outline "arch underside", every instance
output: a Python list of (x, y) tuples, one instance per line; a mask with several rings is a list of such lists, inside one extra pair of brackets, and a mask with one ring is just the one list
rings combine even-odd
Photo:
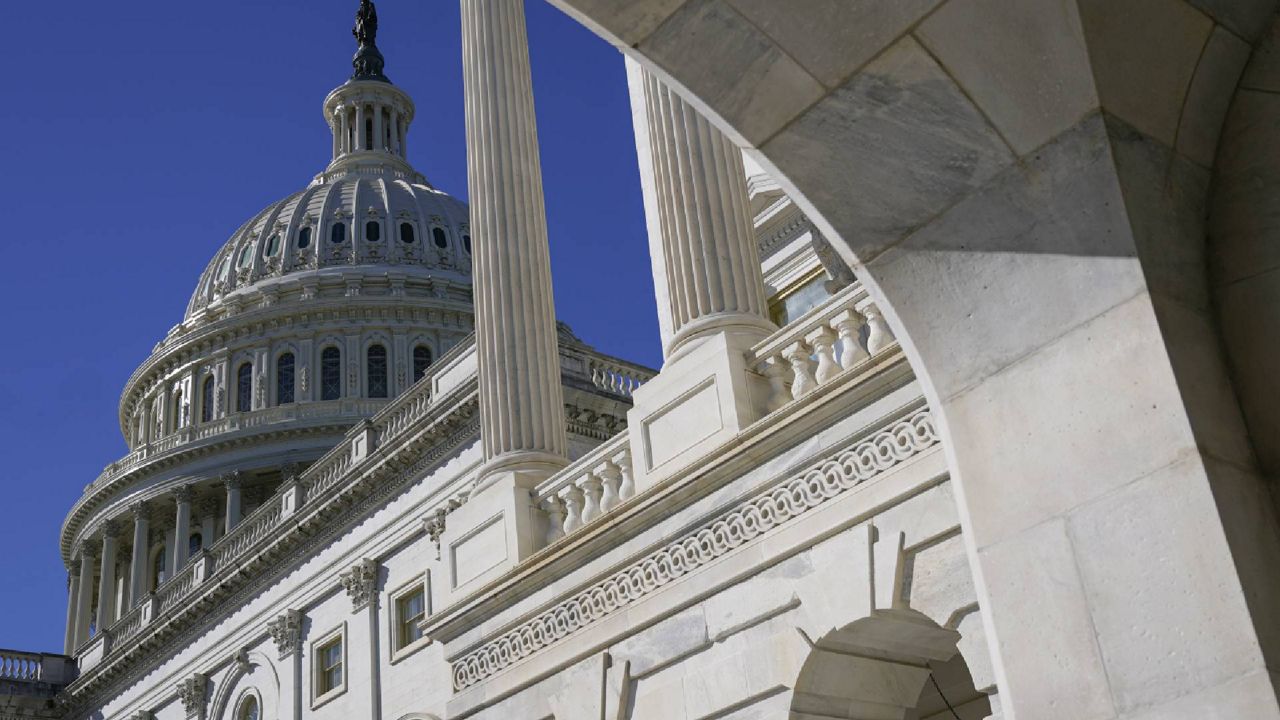
[[(753, 0), (550, 0), (680, 91), (769, 170), (851, 265), (884, 310), (940, 418), (1002, 692), (1013, 713), (1040, 719), (1071, 705), (1079, 716), (1107, 717), (1162, 707), (1169, 712), (1223, 693), (1280, 718), (1265, 662), (1280, 652), (1280, 624), (1266, 609), (1280, 600), (1270, 559), (1280, 554), (1275, 506), (1241, 413), (1205, 278), (1205, 207), (1224, 115), (1255, 43), (1276, 10), (1273, 0), (1233, 3), (1187, 0), (1165, 2), (918, 0), (890, 3), (777, 3)], [(1055, 652), (1046, 654), (1040, 615), (1052, 611)], [(1157, 608), (1130, 601), (1133, 597), (1162, 597)], [(1046, 679), (1066, 674), (1074, 681), (1051, 686)], [(1151, 656), (1187, 658), (1151, 666)], [(1181, 557), (1175, 567), (1159, 563), (1171, 553)], [(1190, 584), (1183, 568), (1198, 568)]]

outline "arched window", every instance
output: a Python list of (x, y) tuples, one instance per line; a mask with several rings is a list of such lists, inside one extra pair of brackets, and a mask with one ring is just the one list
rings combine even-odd
[(400, 223), (400, 239), (406, 244), (412, 244), (416, 239), (414, 227), (409, 223)]
[(253, 249), (253, 243), (247, 243), (241, 251), (238, 261), (238, 267), (245, 268), (249, 266), (251, 262)]
[(247, 695), (244, 699), (235, 715), (235, 720), (260, 720), (260, 711), (257, 699), (252, 695)]
[(277, 377), (276, 400), (277, 406), (294, 402), (295, 388), (295, 358), (292, 352), (281, 355), (277, 360)]
[(188, 555), (189, 557), (193, 556), (201, 550), (203, 546), (203, 538), (201, 533), (192, 533), (189, 538), (188, 545)]
[(336, 223), (332, 226), (331, 233), (331, 243), (338, 244), (345, 242), (346, 236), (346, 227), (344, 223)]
[(252, 410), (252, 384), (253, 380), (252, 376), (253, 372), (252, 363), (246, 362), (239, 366), (237, 373), (237, 395), (236, 410), (239, 412), (247, 412)]
[(300, 249), (304, 249), (310, 245), (312, 231), (310, 227), (304, 227), (299, 230), (297, 242), (297, 247)]
[(472, 254), (472, 249), (471, 238), (469, 234), (463, 234), (462, 238), (465, 251), (469, 254)]
[(321, 356), (321, 369), (320, 376), (321, 400), (335, 400), (341, 397), (341, 351), (336, 347), (330, 346), (323, 350)]
[(173, 399), (170, 431), (176, 431), (183, 426), (183, 399), (182, 392), (180, 389), (175, 391)]
[(274, 233), (269, 237), (264, 250), (264, 257), (272, 257), (276, 255), (280, 248), (280, 237), (279, 233)]
[(214, 379), (211, 374), (203, 380), (201, 391), (201, 401), (200, 418), (202, 423), (210, 422), (213, 418), (215, 385)]
[(432, 354), (430, 348), (424, 345), (416, 345), (413, 350), (413, 383), (419, 381), (425, 374), (432, 361)]
[(443, 229), (439, 227), (432, 228), (432, 234), (434, 243), (438, 248), (445, 249), (448, 245), (447, 235)]
[(365, 239), (369, 242), (377, 242), (381, 240), (380, 231), (380, 223), (376, 221), (367, 221), (365, 228)]
[(368, 391), (367, 396), (371, 398), (386, 398), (388, 394), (388, 379), (387, 352), (385, 346), (378, 344), (369, 346), (366, 353), (367, 387)]
[(154, 557), (152, 565), (152, 589), (158, 588), (167, 578), (167, 548), (162, 545)]

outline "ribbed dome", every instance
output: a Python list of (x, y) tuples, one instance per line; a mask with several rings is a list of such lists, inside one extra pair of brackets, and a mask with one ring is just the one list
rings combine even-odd
[(341, 273), (357, 268), (362, 273), (382, 274), (394, 269), (400, 272), (430, 274), (444, 270), (467, 274), (470, 266), (470, 244), (467, 205), (427, 185), (421, 176), (384, 165), (331, 170), (303, 190), (267, 207), (241, 227), (219, 251), (201, 275), (186, 312), (186, 321), (228, 296), (284, 277), (305, 273)]

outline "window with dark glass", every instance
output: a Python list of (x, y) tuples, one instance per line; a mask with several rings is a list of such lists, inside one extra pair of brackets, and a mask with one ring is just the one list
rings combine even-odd
[(301, 249), (308, 247), (311, 241), (311, 227), (303, 227), (298, 234), (297, 247)]
[(260, 713), (257, 698), (251, 695), (245, 698), (239, 711), (236, 716), (237, 720), (260, 720)]
[(317, 652), (317, 697), (338, 689), (342, 685), (343, 677), (343, 666), (342, 638), (338, 637), (320, 647)]
[(432, 233), (434, 244), (439, 248), (443, 249), (447, 248), (448, 244), (447, 236), (445, 232), (442, 228), (436, 227), (432, 229)]
[(200, 412), (201, 422), (210, 422), (213, 418), (215, 385), (213, 376), (207, 376), (202, 383), (201, 400), (201, 410)]
[(295, 359), (293, 353), (285, 353), (277, 359), (277, 374), (276, 400), (277, 406), (294, 402), (295, 386)]
[(413, 243), (416, 239), (414, 228), (410, 223), (400, 223), (400, 237), (402, 241), (407, 244)]
[(183, 400), (181, 390), (177, 390), (174, 395), (170, 431), (176, 431), (183, 426)]
[(346, 236), (346, 227), (344, 223), (335, 223), (331, 230), (331, 243), (338, 244), (345, 242)]
[(462, 238), (463, 244), (465, 250), (469, 255), (472, 251), (471, 239), (469, 234), (463, 234)]
[(239, 412), (249, 412), (252, 408), (252, 364), (247, 362), (239, 366), (237, 373), (237, 395), (236, 410)]
[(366, 221), (365, 236), (366, 241), (371, 242), (376, 242), (380, 241), (380, 223), (376, 221)]
[(240, 254), (238, 261), (238, 267), (243, 268), (247, 267), (250, 265), (252, 257), (253, 247), (252, 243), (245, 245)]
[(339, 349), (331, 346), (323, 350), (321, 356), (321, 370), (320, 374), (321, 400), (335, 400), (341, 397), (341, 353)]
[(374, 147), (373, 137), (374, 139), (373, 123), (372, 119), (366, 119), (365, 126), (365, 150), (372, 150)]
[(203, 539), (201, 533), (194, 533), (189, 536), (188, 551), (189, 549), (188, 556), (193, 556), (201, 550), (203, 546)]
[(165, 547), (161, 546), (154, 558), (152, 566), (152, 588), (154, 589), (163, 583), (167, 577), (167, 555)]
[(423, 345), (414, 346), (413, 353), (413, 380), (415, 383), (422, 378), (425, 374), (432, 361), (432, 354), (430, 349)]
[(400, 650), (424, 637), (419, 623), (426, 617), (426, 604), (424, 588), (419, 587), (396, 599), (395, 605), (397, 626), (396, 630), (395, 649)]
[(278, 233), (274, 233), (269, 237), (264, 250), (264, 257), (273, 257), (278, 253), (280, 246), (280, 236)]
[(370, 346), (366, 352), (366, 361), (368, 397), (373, 398), (388, 398), (388, 376), (387, 353), (385, 346), (378, 344)]

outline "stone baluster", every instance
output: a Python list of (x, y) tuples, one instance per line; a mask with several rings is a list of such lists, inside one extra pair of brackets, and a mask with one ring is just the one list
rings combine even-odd
[(811, 350), (808, 345), (801, 341), (797, 341), (786, 348), (783, 353), (783, 357), (790, 363), (794, 377), (791, 389), (793, 398), (797, 400), (817, 388), (817, 381), (812, 372)]
[(581, 492), (583, 499), (581, 514), (581, 521), (584, 526), (596, 519), (602, 514), (599, 500), (601, 489), (601, 482), (592, 473), (588, 472), (578, 479), (576, 484)]
[(635, 485), (631, 457), (629, 449), (625, 449), (611, 457), (612, 464), (618, 468), (620, 480), (618, 490), (618, 495), (621, 502), (635, 496)]
[(133, 545), (131, 563), (128, 607), (132, 607), (140, 603), (146, 594), (149, 542), (149, 506), (144, 502), (136, 502), (129, 508), (133, 521)]
[(620, 469), (610, 460), (606, 460), (595, 468), (594, 474), (599, 480), (602, 488), (599, 506), (601, 515), (607, 513), (619, 505), (621, 501), (619, 490), (621, 475)]
[(563, 534), (568, 535), (580, 528), (583, 524), (580, 513), (582, 495), (576, 486), (569, 485), (560, 492), (560, 497), (565, 507), (565, 516), (563, 524)]
[(92, 607), (94, 580), (95, 580), (94, 569), (96, 559), (92, 550), (87, 543), (82, 543), (80, 550), (80, 565), (78, 595), (76, 599), (76, 628), (74, 648), (78, 649), (91, 638), (90, 629), (92, 622)]
[(566, 503), (557, 496), (553, 495), (544, 500), (544, 509), (548, 517), (548, 527), (546, 537), (546, 544), (550, 545), (565, 536)]
[(893, 342), (894, 337), (877, 306), (873, 304), (867, 306), (863, 312), (866, 317), (869, 328), (869, 333), (867, 345), (869, 353), (873, 355), (879, 352)]
[(853, 310), (846, 309), (837, 314), (830, 322), (831, 327), (836, 331), (841, 344), (841, 350), (839, 361), (841, 368), (848, 369), (870, 356), (862, 345), (860, 340), (861, 328), (866, 321), (860, 314)]
[(817, 366), (815, 374), (815, 379), (818, 385), (826, 384), (842, 371), (835, 359), (834, 351), (835, 333), (828, 327), (822, 326), (810, 332), (805, 339), (808, 345), (812, 347), (817, 358)]
[(99, 633), (115, 621), (116, 558), (119, 526), (115, 521), (107, 521), (103, 526), (99, 573), (99, 590), (98, 609), (96, 621)]
[(567, 464), (567, 444), (543, 192), (525, 24), (523, 0), (461, 0), (463, 60), (475, 302), (475, 318), (483, 451), (486, 464), (479, 474), (476, 491), (491, 483), (501, 471), (548, 475)]
[(766, 359), (762, 368), (769, 381), (770, 387), (770, 394), (767, 404), (768, 411), (772, 412), (784, 406), (793, 399), (790, 380), (793, 374), (789, 361), (781, 354), (777, 354)]
[(194, 491), (190, 485), (180, 487), (174, 492), (175, 510), (175, 516), (174, 535), (171, 571), (170, 577), (175, 577), (185, 564), (189, 556), (189, 547), (191, 512)]

